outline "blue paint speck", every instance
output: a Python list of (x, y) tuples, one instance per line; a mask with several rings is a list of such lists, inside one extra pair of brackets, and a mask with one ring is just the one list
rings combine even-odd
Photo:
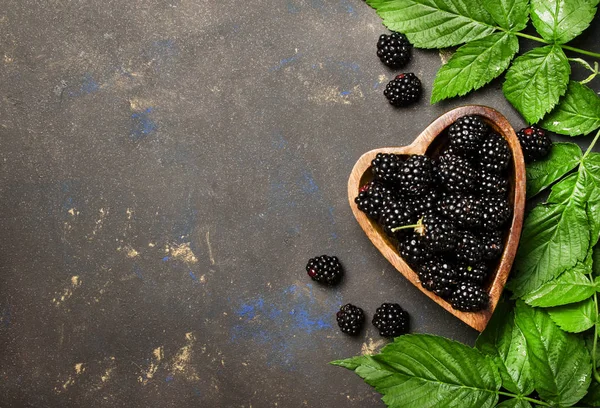
[(169, 374), (165, 379), (166, 382), (171, 382), (175, 379), (174, 378), (173, 374)]
[(189, 274), (193, 281), (197, 283), (199, 280), (197, 276), (191, 271), (189, 271)]
[(343, 91), (341, 92), (340, 93), (341, 96), (346, 96), (351, 94), (351, 91)]
[(169, 256), (166, 256), (162, 258), (163, 263), (164, 262), (167, 262), (170, 258)]
[(309, 171), (304, 171), (302, 175), (303, 177), (304, 185), (303, 183), (303, 188), (304, 192), (311, 194), (313, 194), (319, 191), (319, 188)]
[(290, 57), (281, 59), (278, 63), (278, 64), (270, 68), (271, 72), (279, 70), (289, 64), (297, 60), (301, 55), (302, 54), (298, 53)]
[(130, 137), (132, 140), (136, 141), (140, 140), (153, 133), (157, 130), (157, 124), (152, 120), (150, 116), (153, 112), (153, 108), (147, 108), (146, 110), (138, 112), (134, 112), (131, 116), (133, 122)]
[(137, 265), (134, 265), (133, 268), (134, 273), (139, 279), (144, 280), (144, 277), (143, 277), (141, 268)]
[(77, 97), (86, 95), (91, 94), (96, 92), (100, 89), (100, 85), (98, 83), (91, 74), (87, 73), (83, 77), (82, 82), (79, 89), (75, 91), (70, 91), (69, 96), (73, 97)]

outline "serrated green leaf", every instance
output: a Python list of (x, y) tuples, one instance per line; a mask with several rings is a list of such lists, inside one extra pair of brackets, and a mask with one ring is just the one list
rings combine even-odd
[[(361, 357), (359, 361), (354, 359), (345, 366), (352, 367), (359, 362), (354, 372), (383, 395), (383, 400), (390, 408), (405, 407), (433, 408), (437, 407), (460, 408), (486, 408), (495, 406), (498, 400), (497, 392), (502, 384), (497, 369), (491, 361), (477, 350), (451, 340), (436, 336), (421, 334), (401, 336), (382, 350), (380, 354)], [(334, 363), (338, 365), (345, 364), (343, 360)]]
[(581, 401), (591, 407), (596, 407), (600, 406), (600, 385), (597, 381), (592, 381), (587, 393)]
[(532, 407), (530, 403), (526, 401), (519, 399), (513, 398), (504, 401), (496, 406), (496, 408), (530, 408)]
[(591, 266), (583, 262), (580, 262), (554, 279), (544, 284), (539, 288), (530, 293), (526, 294), (522, 299), (531, 306), (542, 307), (551, 307), (564, 305), (572, 303), (576, 303), (591, 297), (596, 291), (596, 284), (588, 279), (585, 275), (591, 273)]
[(597, 0), (531, 0), (530, 8), (531, 18), (536, 31), (547, 41), (560, 44), (566, 43), (576, 37), (588, 27), (594, 16), (596, 11)]
[(536, 48), (516, 58), (512, 65), (507, 72), (503, 88), (504, 95), (522, 115), (528, 123), (535, 123), (554, 107), (567, 88), (570, 72), (570, 66), (566, 56), (560, 47), (556, 45), (549, 45), (544, 47)]
[(589, 153), (582, 162), (579, 171), (585, 173), (585, 184), (587, 191), (587, 195), (586, 199), (588, 204), (587, 209), (588, 216), (590, 227), (590, 246), (595, 246), (598, 241), (600, 233), (600, 153)]
[(557, 133), (571, 136), (575, 136), (589, 134), (600, 126), (600, 97), (590, 88), (576, 81), (570, 81), (566, 92), (553, 111), (548, 114), (540, 123), (541, 127)]
[(485, 37), (495, 31), (493, 19), (478, 0), (367, 0), (367, 4), (374, 8), (385, 24), (390, 30), (404, 33), (415, 47), (422, 48), (444, 48), (454, 46)]
[(526, 27), (529, 14), (528, 0), (496, 0), (494, 1), (484, 1), (481, 3), (499, 26), (508, 30), (520, 31)]
[[(592, 271), (594, 275), (595, 276), (600, 277), (600, 246), (597, 246), (593, 248), (592, 253)], [(600, 282), (597, 278), (595, 282)]]
[(360, 366), (366, 364), (368, 359), (369, 359), (369, 356), (355, 356), (357, 357), (347, 358), (349, 359), (338, 360), (330, 362), (330, 364), (346, 368), (352, 370), (354, 370)]
[(597, 321), (594, 301), (591, 297), (583, 301), (547, 309), (550, 317), (562, 330), (573, 333), (577, 333), (590, 329)]
[(575, 335), (560, 330), (544, 310), (531, 307), (518, 300), (516, 308), (515, 320), (525, 337), (527, 345), (528, 355), (532, 370), (535, 374), (533, 378), (536, 389), (541, 398), (561, 406), (568, 407), (578, 402), (586, 393), (590, 383), (592, 366), (590, 355), (582, 339)]
[(581, 147), (573, 143), (554, 143), (550, 154), (544, 159), (533, 162), (526, 166), (527, 197), (531, 198), (561, 178), (576, 167), (580, 162), (582, 155)]
[(459, 48), (445, 65), (440, 68), (434, 81), (431, 99), (431, 103), (459, 95), (464, 95), (472, 90), (480, 88), (501, 74), (508, 66), (519, 47), (518, 40), (514, 34), (504, 32), (490, 35), (481, 39), (470, 42)]
[(492, 357), (501, 375), (503, 387), (516, 394), (525, 396), (533, 392), (533, 380), (529, 362), (527, 358), (525, 337), (514, 322), (514, 312), (511, 305), (507, 302), (500, 302), (487, 326), (477, 339), (476, 346), (481, 352)]

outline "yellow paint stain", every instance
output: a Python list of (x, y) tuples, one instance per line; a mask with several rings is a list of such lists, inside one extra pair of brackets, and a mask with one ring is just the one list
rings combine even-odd
[(339, 104), (350, 105), (354, 101), (364, 98), (364, 95), (360, 86), (361, 85), (355, 85), (351, 91), (341, 91), (338, 87), (332, 86), (328, 86), (317, 89), (313, 94), (308, 97), (309, 100), (319, 105)]
[(196, 264), (198, 260), (191, 248), (189, 241), (188, 243), (184, 243), (177, 245), (167, 246), (167, 252), (169, 252), (172, 258), (176, 260), (181, 261), (189, 265)]
[(161, 346), (153, 350), (150, 364), (146, 370), (142, 370), (142, 375), (138, 376), (138, 382), (143, 385), (147, 385), (149, 381), (153, 378), (159, 368), (162, 361), (164, 357), (163, 347)]
[(83, 363), (79, 363), (75, 364), (75, 371), (77, 375), (78, 375), (82, 374), (85, 370), (85, 367), (83, 367)]
[(74, 217), (79, 215), (80, 213), (81, 212), (74, 208), (72, 208), (68, 210), (68, 214), (69, 214)]
[(75, 289), (79, 287), (81, 284), (79, 276), (72, 276), (70, 280), (70, 285), (66, 287), (53, 298), (52, 301), (56, 306), (59, 306), (67, 300), (73, 295)]
[(384, 346), (386, 343), (386, 341), (382, 339), (375, 341), (374, 342), (372, 338), (369, 338), (368, 342), (363, 343), (361, 347), (361, 354), (364, 355), (372, 355), (376, 353), (380, 347)]
[(186, 344), (179, 350), (170, 363), (170, 369), (173, 374), (179, 374), (183, 375), (185, 379), (192, 381), (198, 380), (199, 378), (195, 368), (191, 363), (191, 358), (193, 350), (193, 345), (195, 341), (195, 338), (192, 332), (190, 332), (185, 334)]

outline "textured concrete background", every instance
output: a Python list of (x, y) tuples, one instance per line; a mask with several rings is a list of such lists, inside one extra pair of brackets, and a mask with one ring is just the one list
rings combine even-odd
[[(166, 0), (2, 0), (0, 10), (0, 313), (0, 407), (271, 407), (381, 407), (380, 397), (351, 372), (327, 365), (328, 361), (379, 349), (384, 343), (371, 325), (355, 340), (339, 333), (333, 313), (347, 301), (363, 307), (369, 317), (384, 300), (398, 302), (411, 313), (413, 331), (438, 334), (472, 344), (477, 334), (426, 298), (389, 265), (362, 233), (347, 204), (346, 181), (355, 160), (368, 149), (408, 144), (429, 122), (448, 109), (465, 103), (480, 103), (500, 109), (518, 129), (524, 123), (500, 94), (501, 80), (464, 99), (428, 106), (429, 90), (441, 60), (438, 51), (416, 51), (407, 71), (414, 71), (425, 84), (425, 96), (419, 104), (404, 110), (391, 109), (381, 92), (393, 75), (375, 56), (375, 42), (384, 29), (377, 15), (360, 0), (276, 0), (269, 2)], [(348, 272), (341, 286), (330, 289), (311, 284), (304, 270), (307, 258), (325, 253), (339, 256)], [(577, 44), (599, 51), (600, 23), (598, 19)], [(598, 79), (590, 85), (600, 90)]]

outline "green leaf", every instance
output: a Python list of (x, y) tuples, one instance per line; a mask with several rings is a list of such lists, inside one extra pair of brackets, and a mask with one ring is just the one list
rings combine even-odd
[(546, 313), (541, 309), (531, 307), (520, 301), (516, 305), (516, 323), (523, 333), (526, 340), (529, 360), (531, 365), (535, 387), (542, 399), (567, 407), (577, 403), (586, 393), (590, 383), (592, 366), (590, 355), (582, 339), (575, 335), (566, 333), (559, 329)]
[(582, 400), (582, 402), (588, 405), (593, 407), (597, 407), (600, 406), (600, 384), (593, 380), (585, 397)]
[(547, 41), (560, 44), (566, 43), (576, 37), (588, 27), (594, 16), (596, 11), (597, 0), (531, 0), (531, 18), (534, 26), (539, 34)]
[(333, 362), (332, 364), (353, 368), (356, 373), (383, 395), (383, 401), (390, 407), (408, 407), (431, 408), (438, 407), (461, 408), (485, 408), (495, 406), (498, 400), (497, 392), (502, 384), (497, 369), (491, 361), (477, 350), (451, 340), (436, 336), (421, 334), (400, 336), (382, 350), (380, 354)]
[(516, 394), (526, 396), (533, 392), (533, 383), (530, 366), (527, 356), (526, 344), (525, 339), (521, 331), (514, 322), (514, 312), (508, 302), (500, 302), (487, 326), (477, 339), (476, 346), (481, 352), (492, 357), (501, 375), (503, 387)]
[(581, 302), (555, 307), (547, 309), (550, 317), (562, 330), (573, 333), (578, 333), (589, 329), (596, 323), (597, 317), (595, 309), (594, 299), (591, 297)]
[(527, 24), (529, 12), (528, 1), (526, 0), (497, 0), (495, 1), (483, 1), (482, 4), (499, 26), (508, 30), (517, 31), (523, 30)]
[(596, 284), (592, 282), (585, 276), (591, 272), (591, 264), (580, 262), (570, 269), (566, 271), (556, 278), (544, 284), (539, 288), (525, 295), (522, 299), (531, 306), (542, 307), (550, 307), (559, 306), (582, 301), (592, 296), (596, 291)]
[(589, 134), (600, 126), (600, 98), (593, 90), (586, 86), (575, 81), (570, 81), (566, 93), (560, 100), (556, 108), (541, 121), (540, 125), (544, 128), (557, 133), (572, 136)]
[(454, 46), (484, 37), (495, 31), (493, 19), (477, 0), (367, 0), (367, 4), (374, 8), (385, 24), (390, 30), (404, 33), (415, 47), (422, 48), (444, 48)]
[(533, 162), (527, 165), (526, 171), (527, 193), (527, 197), (531, 198), (561, 178), (576, 167), (580, 162), (582, 156), (582, 152), (579, 146), (573, 143), (553, 143), (552, 149), (550, 155), (544, 159)]
[(459, 48), (447, 63), (441, 67), (436, 76), (432, 89), (431, 103), (459, 95), (464, 95), (472, 90), (480, 88), (502, 73), (508, 66), (511, 60), (518, 50), (519, 46), (518, 40), (514, 34), (505, 32), (493, 34), (478, 40), (473, 41)]
[(512, 398), (504, 401), (496, 406), (496, 408), (531, 408), (531, 404), (529, 402), (522, 400), (514, 398)]
[(591, 236), (590, 241), (590, 246), (595, 246), (598, 241), (600, 233), (600, 153), (589, 153), (582, 162), (580, 168), (580, 173), (585, 173), (585, 184), (587, 191), (587, 196), (586, 198), (588, 203), (587, 210), (590, 227), (590, 232)]
[(593, 248), (592, 257), (592, 271), (594, 275), (595, 276), (600, 277), (600, 246), (597, 246)]
[(506, 79), (503, 85), (503, 91), (507, 99), (522, 115), (528, 123), (535, 123), (554, 107), (567, 88), (570, 72), (570, 65), (562, 49), (557, 45), (549, 45), (544, 47), (536, 48), (516, 58), (506, 75)]

